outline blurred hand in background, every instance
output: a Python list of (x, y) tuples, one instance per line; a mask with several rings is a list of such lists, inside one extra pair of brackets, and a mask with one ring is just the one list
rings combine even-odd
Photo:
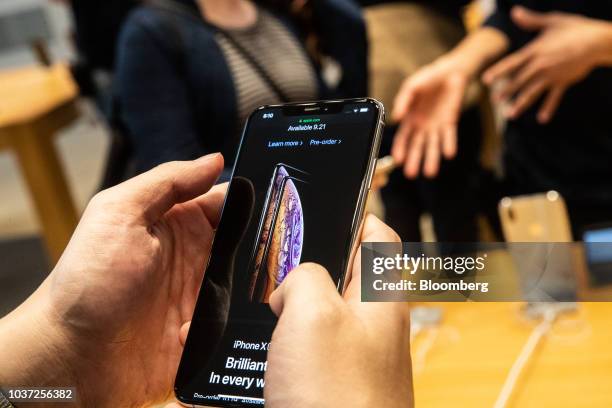
[(596, 67), (606, 63), (612, 50), (612, 24), (578, 15), (556, 12), (540, 13), (518, 6), (512, 9), (511, 15), (513, 22), (523, 30), (539, 32), (538, 36), (528, 44), (517, 51), (507, 56), (485, 71), (483, 78), (488, 86), (500, 79), (508, 79), (493, 96), (496, 102), (511, 102), (504, 114), (510, 119), (515, 119), (542, 97), (544, 98), (537, 116), (538, 121), (543, 124), (550, 121), (559, 105), (566, 90), (574, 84), (582, 80)]
[(404, 174), (409, 178), (415, 178), (421, 170), (422, 162), (424, 176), (433, 177), (438, 173), (441, 153), (449, 160), (457, 154), (457, 124), (461, 109), (462, 102), (470, 76), (469, 72), (462, 70), (459, 61), (449, 57), (443, 57), (433, 63), (424, 67), (404, 81), (395, 100), (392, 116), (400, 125), (395, 137), (391, 153), (396, 162), (403, 165)]
[(538, 114), (538, 121), (543, 124), (551, 120), (566, 90), (572, 85), (582, 80), (597, 66), (612, 66), (612, 23), (572, 14), (554, 12), (544, 13), (532, 11), (516, 5), (511, 12), (512, 19), (517, 26), (528, 31), (539, 31), (539, 35), (527, 45), (494, 64), (508, 49), (509, 40), (503, 32), (491, 27), (483, 27), (471, 33), (453, 50), (405, 80), (397, 95), (392, 117), (401, 124), (393, 142), (392, 154), (396, 162), (403, 166), (406, 177), (415, 178), (422, 172), (426, 177), (437, 176), (441, 158), (450, 159), (455, 156), (457, 149), (457, 126), (467, 85), (484, 70), (483, 80), (488, 86), (502, 78), (507, 80), (493, 98), (498, 102), (511, 101), (505, 116), (514, 120), (544, 95), (544, 100)]
[(392, 118), (401, 124), (394, 139), (391, 153), (396, 163), (402, 167), (406, 177), (415, 178), (422, 172), (427, 177), (434, 177), (438, 174), (441, 158), (448, 159), (454, 158), (457, 152), (457, 126), (461, 113), (463, 101), (469, 84), (488, 63), (504, 53), (508, 45), (508, 40), (504, 34), (493, 28), (482, 28), (469, 35), (455, 48), (432, 63), (424, 67), (406, 79), (400, 88), (395, 99)]

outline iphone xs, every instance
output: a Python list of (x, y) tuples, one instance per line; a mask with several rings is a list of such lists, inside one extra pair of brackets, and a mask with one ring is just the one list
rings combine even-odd
[(360, 99), (316, 102), (261, 107), (252, 114), (246, 124), (213, 246), (175, 382), (175, 393), (178, 400), (188, 406), (246, 407), (263, 405), (264, 374), (267, 368), (267, 351), (276, 320), (268, 305), (270, 295), (301, 262), (316, 262), (326, 267), (341, 293), (345, 289), (347, 271), (355, 251), (366, 200), (375, 167), (383, 125), (383, 106), (374, 99)]

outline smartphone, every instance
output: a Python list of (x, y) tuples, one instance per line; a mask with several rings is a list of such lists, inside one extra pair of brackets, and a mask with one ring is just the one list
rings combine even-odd
[(374, 172), (384, 124), (384, 109), (380, 103), (371, 98), (265, 106), (254, 111), (246, 123), (222, 212), (175, 382), (175, 395), (180, 402), (189, 406), (236, 407), (263, 406), (264, 373), (267, 367), (267, 352), (276, 320), (268, 305), (269, 297), (298, 264), (305, 262), (316, 262), (327, 268), (339, 291), (343, 292), (347, 283), (347, 272), (356, 251), (366, 200)]
[(549, 191), (544, 193), (514, 197), (506, 197), (501, 200), (498, 208), (504, 236), (507, 242), (572, 242), (572, 235), (567, 208), (563, 197), (555, 191)]
[(510, 243), (509, 251), (515, 265), (524, 299), (531, 302), (554, 301), (575, 301), (577, 296), (576, 270), (577, 260), (569, 245), (559, 245), (559, 243), (572, 243), (572, 236), (568, 212), (563, 198), (556, 190), (543, 193), (513, 197), (506, 197), (501, 200), (498, 207), (503, 233), (506, 241)]

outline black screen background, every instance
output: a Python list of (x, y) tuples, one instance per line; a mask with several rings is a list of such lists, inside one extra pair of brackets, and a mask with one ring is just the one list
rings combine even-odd
[[(366, 101), (344, 105), (339, 113), (285, 116), (282, 108), (271, 108), (255, 112), (247, 125), (214, 244), (175, 384), (176, 394), (180, 401), (214, 406), (244, 406), (245, 404), (192, 398), (196, 392), (203, 395), (227, 394), (262, 398), (262, 390), (252, 387), (248, 390), (221, 384), (209, 384), (210, 373), (240, 375), (236, 370), (224, 371), (225, 357), (249, 357), (257, 361), (265, 361), (265, 352), (231, 349), (235, 339), (257, 343), (270, 340), (276, 319), (267, 304), (249, 302), (247, 294), (249, 265), (268, 188), (276, 164), (283, 163), (309, 173), (308, 184), (297, 184), (303, 209), (304, 229), (301, 262), (316, 262), (326, 267), (336, 284), (344, 273), (359, 195), (366, 173), (378, 117), (378, 109), (374, 103)], [(326, 130), (287, 132), (288, 127), (297, 125), (300, 118), (319, 118), (326, 126)], [(303, 141), (302, 146), (269, 148), (267, 143), (285, 140)], [(310, 139), (341, 139), (341, 144), (310, 146)], [(354, 108), (368, 107), (368, 113), (352, 113)], [(244, 376), (263, 377), (263, 373), (243, 372)], [(273, 119), (263, 119), (263, 113), (273, 113)]]

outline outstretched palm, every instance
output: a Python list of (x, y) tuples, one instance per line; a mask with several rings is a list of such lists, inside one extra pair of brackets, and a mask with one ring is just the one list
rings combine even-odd
[(430, 178), (438, 173), (441, 151), (445, 158), (452, 158), (456, 153), (457, 146), (456, 135), (456, 128), (467, 81), (467, 77), (448, 64), (441, 62), (427, 66), (406, 80), (396, 98), (394, 113), (394, 117), (401, 122), (400, 127), (394, 139), (392, 154), (397, 163), (402, 165), (406, 176), (412, 178), (419, 174), (422, 161), (424, 174)]

